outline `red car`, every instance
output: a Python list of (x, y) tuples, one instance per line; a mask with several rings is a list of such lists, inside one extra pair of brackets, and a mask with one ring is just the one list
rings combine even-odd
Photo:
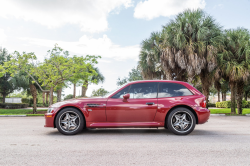
[(90, 98), (84, 98), (74, 99), (56, 103), (50, 106), (47, 113), (45, 115), (45, 127), (53, 127), (58, 129), (62, 134), (69, 135), (77, 134), (84, 128), (130, 128), (128, 127), (151, 128), (164, 127), (178, 135), (186, 135), (190, 133), (194, 130), (196, 124), (201, 124), (206, 123), (210, 115), (210, 111), (206, 107), (206, 99), (204, 95), (188, 83), (177, 81), (155, 80), (149, 80), (145, 81), (140, 81), (130, 82), (117, 90), (102, 97)]

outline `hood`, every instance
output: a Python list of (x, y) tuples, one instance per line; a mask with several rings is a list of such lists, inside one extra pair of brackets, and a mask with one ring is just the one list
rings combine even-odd
[(59, 102), (56, 103), (51, 105), (50, 107), (54, 108), (52, 107), (56, 108), (60, 107), (64, 105), (74, 105), (79, 104), (83, 105), (85, 103), (99, 103), (106, 102), (107, 100), (107, 98), (100, 97), (86, 98), (82, 97), (84, 98), (71, 99)]

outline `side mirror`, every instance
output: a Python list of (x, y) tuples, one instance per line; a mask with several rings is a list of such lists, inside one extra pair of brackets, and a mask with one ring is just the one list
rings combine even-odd
[(126, 100), (130, 98), (130, 94), (128, 94), (130, 93), (126, 94), (122, 97), (124, 98), (123, 101), (126, 102), (128, 101)]

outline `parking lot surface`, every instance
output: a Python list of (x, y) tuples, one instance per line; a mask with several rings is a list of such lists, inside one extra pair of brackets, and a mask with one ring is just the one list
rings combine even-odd
[(66, 136), (59, 133), (56, 129), (43, 127), (44, 121), (44, 117), (0, 117), (0, 165), (178, 165), (250, 165), (250, 117), (236, 116), (215, 116), (210, 118), (208, 123), (201, 125), (197, 125), (194, 131), (189, 136), (178, 136), (163, 128), (155, 129), (92, 129), (86, 130), (75, 136)]

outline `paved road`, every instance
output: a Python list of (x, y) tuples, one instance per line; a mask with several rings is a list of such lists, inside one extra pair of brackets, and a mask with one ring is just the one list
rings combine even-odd
[(203, 125), (197, 125), (193, 133), (187, 136), (177, 136), (164, 129), (91, 129), (74, 136), (65, 136), (60, 134), (56, 129), (43, 127), (44, 123), (43, 117), (0, 117), (0, 165), (64, 165), (138, 165), (231, 165), (250, 165), (250, 117), (236, 117), (219, 116), (210, 118), (209, 122)]

